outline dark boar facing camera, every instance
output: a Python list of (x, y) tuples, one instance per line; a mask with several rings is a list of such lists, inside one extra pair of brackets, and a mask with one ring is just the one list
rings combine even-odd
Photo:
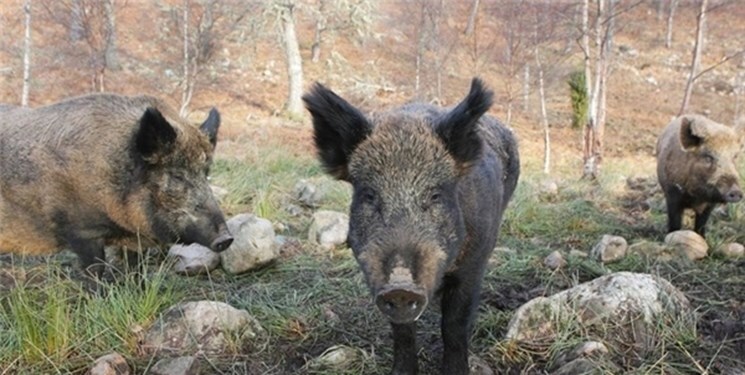
[(695, 214), (694, 230), (702, 236), (705, 236), (705, 226), (712, 211), (718, 204), (739, 202), (743, 195), (739, 182), (740, 177), (735, 164), (735, 158), (741, 151), (743, 129), (726, 126), (699, 115), (684, 115), (673, 120), (659, 136), (656, 148), (657, 154), (657, 171), (659, 182), (665, 196), (668, 216), (668, 231), (672, 232), (681, 229), (684, 209), (692, 209)]
[(485, 89), (481, 80), (473, 79), (469, 95), (453, 109), (445, 109), (425, 104), (412, 104), (367, 118), (357, 109), (319, 83), (303, 98), (313, 120), (315, 142), (320, 160), (327, 172), (338, 179), (348, 181), (353, 187), (348, 242), (363, 272), (377, 307), (391, 322), (394, 342), (393, 374), (413, 374), (417, 372), (416, 321), (436, 294), (441, 296), (441, 331), (444, 344), (442, 375), (468, 374), (468, 341), (479, 302), (481, 282), (487, 261), (495, 245), (504, 210), (516, 186), (519, 174), (519, 161), (516, 142), (511, 131), (491, 117), (484, 115), (491, 105), (493, 93)]
[(208, 183), (207, 176), (211, 163), (220, 121), (218, 112), (213, 109), (204, 123), (198, 128), (189, 124), (160, 100), (148, 96), (128, 97), (106, 94), (97, 94), (74, 98), (41, 108), (6, 111), (0, 115), (0, 251), (27, 254), (49, 254), (67, 246), (78, 255), (83, 268), (95, 276), (100, 276), (104, 259), (104, 246), (110, 244), (196, 242), (218, 251), (226, 249), (233, 242), (222, 213)]

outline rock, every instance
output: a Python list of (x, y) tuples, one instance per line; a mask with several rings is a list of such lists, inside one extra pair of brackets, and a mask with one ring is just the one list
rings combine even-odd
[(236, 274), (256, 269), (264, 266), (272, 262), (279, 256), (279, 252), (275, 242), (275, 233), (272, 224), (269, 220), (263, 219), (251, 214), (240, 214), (228, 220), (227, 223), (229, 229), (235, 240), (228, 249), (220, 253), (222, 266), (229, 273)]
[(660, 319), (671, 315), (683, 319), (690, 316), (690, 325), (696, 324), (686, 296), (666, 280), (653, 275), (627, 272), (618, 272), (603, 276), (548, 297), (537, 297), (517, 309), (507, 328), (506, 338), (521, 342), (536, 342), (540, 343), (554, 340), (561, 326), (575, 323), (582, 326), (581, 332), (591, 332), (593, 327), (601, 331), (605, 342), (616, 337), (622, 340), (632, 337), (643, 345), (645, 338), (644, 331), (654, 332)]
[(168, 257), (175, 257), (176, 261), (173, 267), (176, 273), (186, 275), (194, 275), (207, 273), (215, 269), (220, 263), (220, 254), (217, 253), (202, 245), (194, 243), (195, 244), (185, 245), (178, 244), (172, 245), (168, 252)]
[(360, 350), (344, 345), (336, 345), (327, 349), (318, 357), (312, 360), (311, 367), (318, 369), (324, 369), (343, 370), (348, 368), (355, 362), (360, 359)]
[(553, 180), (549, 179), (544, 180), (540, 181), (538, 189), (541, 196), (553, 197), (559, 194), (559, 188), (557, 183)]
[(309, 241), (314, 244), (319, 244), (324, 248), (329, 249), (346, 242), (348, 232), (349, 222), (348, 215), (333, 211), (326, 211), (322, 210), (314, 213), (312, 222), (309, 229), (308, 236)]
[(548, 255), (544, 260), (544, 265), (551, 270), (555, 270), (564, 267), (567, 263), (562, 254), (558, 251), (554, 251)]
[(229, 193), (229, 191), (219, 186), (214, 185), (210, 185), (213, 194), (218, 201), (222, 201)]
[(707, 256), (708, 249), (708, 245), (703, 237), (691, 230), (680, 230), (669, 233), (665, 238), (665, 244), (675, 249), (681, 253), (686, 255), (687, 259), (694, 260), (701, 259)]
[(322, 192), (313, 184), (306, 180), (302, 179), (297, 182), (293, 190), (293, 195), (296, 200), (302, 205), (313, 208), (318, 207), (323, 197)]
[[(557, 360), (554, 361), (552, 368), (560, 368), (578, 359), (594, 358), (595, 359), (605, 356), (609, 354), (609, 350), (602, 342), (596, 341), (588, 341), (578, 345), (571, 350), (560, 355)], [(570, 369), (573, 366), (569, 366)]]
[(144, 335), (143, 349), (147, 352), (158, 354), (171, 354), (192, 353), (199, 350), (208, 353), (229, 353), (236, 345), (244, 340), (257, 337), (263, 333), (263, 329), (258, 322), (247, 311), (237, 309), (225, 303), (213, 301), (184, 302), (166, 310)]
[(470, 355), (468, 359), (469, 367), (469, 375), (493, 375), (494, 373), (486, 361), (474, 355)]
[(623, 237), (610, 235), (603, 235), (599, 243), (594, 246), (590, 253), (593, 258), (605, 263), (610, 263), (622, 259), (626, 254), (628, 246), (627, 242)]
[(602, 375), (607, 373), (604, 368), (602, 368), (589, 359), (582, 358), (578, 358), (562, 366), (557, 370), (551, 373), (553, 375)]
[(721, 256), (728, 258), (737, 258), (745, 256), (745, 248), (742, 244), (733, 242), (734, 243), (728, 243), (724, 244), (717, 248), (716, 253)]
[(184, 357), (160, 359), (157, 363), (150, 368), (148, 374), (157, 375), (195, 375), (199, 374), (199, 361), (195, 358), (191, 356), (184, 356)]
[(573, 249), (569, 251), (569, 256), (581, 258), (586, 258), (589, 256), (587, 252), (582, 251), (574, 249)]
[(92, 366), (86, 375), (129, 375), (131, 370), (124, 357), (115, 352), (103, 356), (95, 360)]

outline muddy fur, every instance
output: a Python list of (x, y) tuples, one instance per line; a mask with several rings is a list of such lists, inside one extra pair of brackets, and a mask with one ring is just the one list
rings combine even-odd
[[(421, 292), (425, 301), (431, 301), (435, 295), (441, 296), (442, 330), (444, 343), (443, 374), (467, 374), (468, 339), (478, 305), (481, 281), (488, 258), (495, 245), (504, 210), (516, 186), (520, 169), (516, 141), (511, 131), (485, 113), (491, 105), (493, 94), (474, 78), (469, 95), (456, 107), (447, 109), (417, 103), (367, 116), (326, 88), (318, 84), (303, 98), (313, 118), (315, 140), (320, 160), (328, 173), (353, 185), (348, 242), (360, 265), (373, 296), (400, 286), (414, 294)], [(416, 374), (415, 321), (397, 321), (390, 315), (394, 344), (393, 372), (399, 374)]]
[(657, 172), (660, 185), (665, 195), (668, 213), (668, 232), (681, 229), (683, 209), (692, 209), (695, 213), (695, 232), (705, 235), (705, 225), (712, 211), (718, 203), (738, 202), (743, 197), (739, 182), (740, 178), (734, 162), (741, 150), (742, 129), (723, 125), (699, 115), (684, 115), (673, 120), (662, 132), (657, 143)]
[(172, 242), (177, 241), (196, 242), (209, 246), (221, 235), (227, 235), (224, 218), (208, 185), (207, 175), (212, 159), (219, 123), (219, 114), (213, 110), (201, 128), (189, 124), (159, 99), (147, 96), (129, 97), (107, 94), (99, 94), (74, 98), (40, 108), (10, 110), (0, 115), (0, 251), (27, 254), (49, 254), (67, 246), (78, 254), (84, 267), (103, 259), (103, 248), (106, 244)]

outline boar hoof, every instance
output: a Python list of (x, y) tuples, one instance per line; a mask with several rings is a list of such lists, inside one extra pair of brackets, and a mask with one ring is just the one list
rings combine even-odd
[(376, 296), (376, 304), (380, 311), (384, 314), (394, 323), (400, 324), (412, 322), (418, 319), (427, 304), (427, 299), (424, 294), (408, 289), (400, 288), (383, 291)]

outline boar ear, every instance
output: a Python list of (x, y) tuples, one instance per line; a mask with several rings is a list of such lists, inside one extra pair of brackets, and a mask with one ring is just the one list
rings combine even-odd
[(481, 152), (482, 142), (478, 132), (478, 123), (480, 119), (492, 105), (493, 93), (484, 87), (483, 81), (474, 77), (469, 94), (465, 99), (453, 109), (436, 120), (435, 131), (444, 143), (447, 149), (454, 159), (460, 163), (467, 164), (478, 158)]
[(212, 108), (209, 113), (207, 118), (204, 122), (200, 127), (200, 129), (204, 134), (208, 136), (209, 140), (214, 150), (217, 140), (217, 136), (219, 127), (221, 121), (219, 112), (214, 108)]
[(680, 136), (680, 141), (684, 150), (691, 150), (701, 145), (704, 141), (706, 134), (703, 128), (695, 122), (693, 118), (687, 117), (681, 117)]
[(338, 179), (348, 180), (348, 160), (350, 155), (355, 149), (372, 131), (372, 126), (363, 114), (353, 106), (330, 90), (317, 82), (306, 95), (302, 96), (307, 109), (312, 116), (314, 131), (314, 139), (319, 158), (328, 173)]
[(177, 137), (176, 131), (157, 109), (151, 107), (147, 108), (140, 120), (139, 128), (135, 137), (136, 147), (143, 159), (147, 160), (151, 160), (158, 155), (170, 151)]

